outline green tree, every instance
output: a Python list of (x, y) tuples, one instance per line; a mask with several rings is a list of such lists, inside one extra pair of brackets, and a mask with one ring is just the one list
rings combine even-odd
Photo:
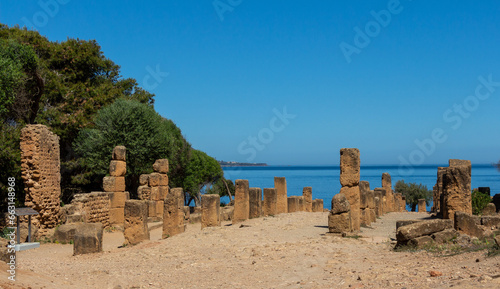
[(219, 179), (223, 177), (223, 171), (218, 161), (199, 150), (192, 150), (188, 165), (186, 171), (186, 176), (183, 187), (189, 199), (185, 200), (188, 205), (193, 199), (198, 207), (201, 202), (201, 197), (202, 189), (209, 187)]
[(136, 195), (139, 177), (142, 173), (152, 173), (152, 166), (156, 159), (168, 158), (172, 169), (169, 173), (169, 180), (172, 187), (181, 186), (184, 173), (182, 168), (186, 168), (190, 146), (174, 123), (160, 116), (151, 105), (147, 105), (133, 100), (119, 99), (114, 103), (99, 110), (95, 119), (95, 126), (81, 130), (74, 144), (74, 148), (80, 159), (75, 166), (81, 169), (81, 173), (73, 177), (73, 183), (87, 186), (87, 190), (98, 190), (102, 182), (102, 177), (108, 173), (112, 149), (119, 144), (127, 147), (127, 186), (132, 195)]
[(235, 193), (235, 188), (234, 183), (230, 180), (223, 178), (225, 177), (220, 177), (206, 190), (206, 194), (218, 194), (222, 197), (228, 196), (230, 199), (230, 202)]
[(483, 211), (486, 206), (492, 201), (491, 197), (487, 194), (477, 191), (473, 191), (472, 194), (471, 198), (472, 202), (472, 210), (474, 215), (478, 215), (482, 214)]
[(403, 180), (398, 180), (395, 185), (395, 193), (401, 193), (406, 199), (406, 204), (411, 205), (411, 211), (416, 211), (416, 207), (419, 199), (425, 199), (427, 204), (431, 203), (432, 197), (432, 191), (428, 190), (426, 186), (421, 184), (411, 183), (406, 184)]

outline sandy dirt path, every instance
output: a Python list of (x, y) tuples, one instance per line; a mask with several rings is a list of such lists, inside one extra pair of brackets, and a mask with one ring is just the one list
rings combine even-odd
[[(362, 228), (359, 239), (339, 237), (327, 234), (327, 213), (307, 213), (301, 212), (249, 220), (232, 227), (228, 222), (221, 227), (200, 230), (200, 224), (190, 224), (185, 233), (161, 241), (161, 228), (151, 231), (152, 240), (133, 247), (116, 248), (124, 242), (122, 233), (105, 233), (104, 252), (88, 255), (72, 256), (72, 245), (44, 244), (39, 248), (18, 253), (17, 282), (8, 281), (3, 262), (0, 277), (0, 288), (108, 288), (113, 289), (124, 288), (450, 288), (500, 288), (500, 257), (486, 258), (484, 252), (467, 253), (450, 257), (439, 257), (426, 252), (396, 252), (392, 250), (391, 240), (395, 235), (395, 220), (425, 218), (430, 216), (424, 213), (388, 213), (369, 228)], [(439, 277), (429, 277), (430, 270), (440, 271), (444, 274)]]

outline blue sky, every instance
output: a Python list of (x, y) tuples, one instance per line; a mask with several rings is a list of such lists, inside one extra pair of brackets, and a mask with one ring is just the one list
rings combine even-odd
[(69, 38), (96, 39), (106, 56), (121, 66), (122, 76), (136, 78), (141, 85), (156, 95), (155, 108), (162, 116), (173, 119), (193, 146), (221, 160), (247, 162), (266, 162), (270, 164), (315, 165), (338, 164), (340, 147), (360, 148), (362, 164), (405, 164), (410, 165), (444, 163), (450, 158), (470, 159), (474, 163), (491, 163), (500, 159), (500, 139), (498, 110), (500, 106), (500, 36), (499, 5), (497, 1), (285, 1), (212, 0), (208, 1), (78, 1), (71, 0), (21, 1), (0, 0), (0, 23), (32, 27), (53, 41), (63, 41)]

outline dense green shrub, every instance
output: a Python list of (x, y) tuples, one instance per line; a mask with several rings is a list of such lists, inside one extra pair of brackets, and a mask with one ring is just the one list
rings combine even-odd
[(472, 194), (472, 210), (474, 215), (480, 215), (485, 207), (491, 202), (491, 197), (487, 194), (477, 191), (473, 191)]
[(394, 189), (396, 193), (401, 193), (406, 199), (406, 204), (411, 205), (411, 211), (416, 211), (416, 207), (419, 199), (425, 199), (427, 204), (430, 204), (432, 197), (432, 191), (428, 190), (426, 186), (421, 184), (411, 183), (406, 184), (403, 179), (396, 182)]

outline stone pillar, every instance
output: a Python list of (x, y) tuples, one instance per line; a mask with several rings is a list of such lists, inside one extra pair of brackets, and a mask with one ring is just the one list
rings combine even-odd
[[(103, 186), (108, 190), (111, 203), (110, 204), (109, 222), (113, 226), (117, 226), (123, 228), (125, 220), (124, 217), (125, 202), (129, 199), (129, 193), (125, 191), (126, 158), (126, 148), (123, 146), (116, 146), (112, 152), (112, 158), (109, 170), (111, 177), (105, 177), (103, 180)], [(110, 191), (113, 189), (120, 189), (117, 191)], [(115, 185), (120, 182), (118, 186)], [(122, 180), (123, 180), (123, 184), (121, 184)], [(118, 183), (117, 178), (119, 178)]]
[(305, 203), (305, 211), (308, 212), (312, 212), (312, 187), (304, 187), (303, 190), (303, 195)]
[(287, 198), (288, 202), (288, 206), (287, 204), (288, 210), (288, 212), (291, 213), (302, 211), (304, 211), (304, 197), (302, 196), (291, 196)]
[(352, 219), (352, 227), (353, 231), (360, 231), (360, 194), (359, 190), (360, 172), (360, 153), (358, 149), (354, 148), (344, 148), (340, 150), (340, 182), (342, 186), (340, 193), (346, 197), (350, 205), (350, 212)]
[(312, 211), (315, 212), (323, 212), (324, 207), (323, 200), (324, 199), (314, 199), (312, 205)]
[(468, 214), (472, 214), (471, 191), (471, 162), (464, 160), (457, 160), (451, 159), (449, 162), (449, 166), (445, 171), (443, 175), (443, 202), (442, 206), (443, 212), (443, 218), (448, 219), (454, 219), (455, 212), (463, 212)]
[(379, 197), (374, 197), (374, 201), (376, 209), (375, 210), (375, 216), (378, 217), (382, 216), (383, 215), (381, 211), (381, 202)]
[(210, 194), (206, 195), (201, 195), (201, 211), (202, 209), (201, 218), (201, 228), (210, 227), (216, 227), (221, 225), (220, 214), (220, 196), (216, 194)]
[(60, 158), (59, 137), (53, 133), (45, 125), (26, 125), (21, 131), (20, 141), (21, 157), (21, 172), (25, 187), (25, 205), (35, 210), (40, 213), (32, 219), (33, 225), (39, 228), (38, 233), (39, 236), (44, 236), (50, 228), (54, 228), (59, 222), (62, 212), (60, 205), (60, 197), (61, 193), (60, 182)]
[(443, 193), (443, 175), (446, 170), (446, 167), (438, 167), (436, 184), (433, 188), (433, 202), (432, 211), (435, 212), (441, 212), (441, 197)]
[(368, 226), (371, 224), (370, 210), (369, 207), (370, 190), (370, 186), (368, 181), (360, 181), (359, 187), (360, 189), (360, 209), (361, 217), (360, 219), (361, 225)]
[(350, 209), (350, 205), (346, 197), (341, 192), (332, 198), (332, 208), (328, 217), (328, 225), (330, 233), (347, 233), (352, 231), (352, 221)]
[(418, 212), (427, 212), (426, 207), (426, 203), (425, 199), (418, 199)]
[(141, 175), (139, 179), (138, 195), (139, 199), (148, 201), (148, 216), (150, 221), (161, 221), (163, 218), (165, 198), (170, 192), (168, 174), (169, 168), (169, 163), (167, 159), (157, 159), (153, 165), (153, 173)]
[(393, 212), (395, 211), (394, 206), (394, 198), (392, 188), (392, 182), (391, 177), (389, 173), (383, 173), (382, 176), (382, 188), (384, 188), (386, 192), (385, 197), (386, 197), (386, 201), (385, 206), (386, 212)]
[(276, 191), (277, 189), (277, 212), (278, 214), (282, 213), (286, 213), (288, 212), (287, 203), (288, 205), (287, 196), (287, 188), (286, 181), (285, 177), (275, 177), (274, 179), (275, 187)]
[(168, 238), (185, 231), (184, 218), (184, 193), (182, 188), (172, 188), (170, 192), (165, 199), (164, 203), (163, 224), (163, 231), (162, 238)]
[(234, 212), (232, 223), (235, 224), (244, 221), (248, 219), (250, 214), (249, 193), (249, 184), (248, 180), (243, 180), (239, 179), (235, 181)]
[(263, 213), (263, 216), (272, 216), (277, 214), (277, 192), (275, 188), (265, 188), (264, 191)]
[(250, 188), (249, 191), (249, 218), (259, 218), (262, 214), (262, 190), (259, 188)]
[(125, 220), (125, 224), (124, 235), (126, 244), (135, 245), (145, 240), (149, 240), (150, 236), (149, 229), (147, 224), (148, 216), (148, 208), (147, 201), (137, 200), (127, 200), (125, 203), (124, 215)]
[(386, 206), (385, 208), (386, 202), (383, 200), (386, 200), (386, 190), (383, 188), (376, 188), (374, 189), (375, 197), (379, 197), (379, 198), (381, 202), (379, 207), (380, 213), (380, 215), (382, 215), (386, 213)]

